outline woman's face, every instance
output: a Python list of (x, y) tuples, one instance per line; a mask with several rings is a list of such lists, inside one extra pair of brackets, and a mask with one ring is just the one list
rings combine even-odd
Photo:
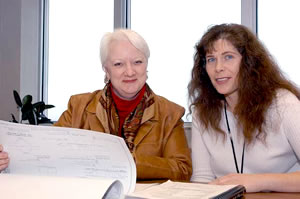
[(111, 82), (114, 90), (117, 95), (122, 98), (129, 100), (134, 98), (144, 85), (146, 81), (147, 77), (147, 60), (143, 53), (133, 46), (129, 41), (125, 40), (119, 41), (113, 41), (109, 46), (108, 52), (108, 56), (105, 65), (105, 71), (108, 78)]
[(228, 40), (220, 39), (215, 42), (213, 47), (213, 51), (206, 54), (206, 70), (212, 83), (215, 88), (220, 94), (224, 94), (226, 98), (227, 97), (233, 95), (237, 96), (238, 84), (238, 75), (240, 67), (242, 56), (232, 44)]

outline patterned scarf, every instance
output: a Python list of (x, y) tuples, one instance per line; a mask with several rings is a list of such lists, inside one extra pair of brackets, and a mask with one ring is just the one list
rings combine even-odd
[[(133, 111), (127, 116), (123, 125), (123, 133), (125, 141), (130, 151), (132, 152), (134, 147), (134, 140), (138, 131), (139, 127), (140, 127), (143, 115), (145, 109), (150, 106), (154, 103), (154, 99), (150, 88), (146, 83), (146, 89), (144, 95), (139, 103)], [(106, 111), (108, 120), (110, 134), (118, 135), (119, 125), (119, 118), (117, 109), (112, 97), (111, 90), (109, 87), (110, 83), (107, 83), (104, 89), (105, 96), (106, 98), (105, 100), (102, 95), (99, 100), (102, 106)]]

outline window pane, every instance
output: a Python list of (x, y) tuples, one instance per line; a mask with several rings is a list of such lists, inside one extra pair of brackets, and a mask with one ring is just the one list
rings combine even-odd
[(300, 83), (300, 79), (299, 76), (300, 68), (298, 65), (297, 57), (299, 56), (300, 32), (299, 22), (300, 14), (299, 10), (300, 6), (300, 1), (294, 0), (275, 1), (273, 0), (262, 0), (258, 2), (258, 33), (259, 37), (264, 43), (270, 52), (274, 57), (281, 68), (286, 74), (286, 76), (296, 83), (299, 87)]
[(55, 108), (48, 110), (48, 117), (55, 121), (67, 107), (67, 103), (71, 95), (84, 92), (91, 92), (95, 90), (103, 88), (104, 84), (104, 73), (101, 66), (99, 55), (100, 40), (104, 33), (113, 30), (113, 5), (114, 1), (110, 0), (49, 0), (49, 65), (48, 88), (48, 103), (55, 105)]
[[(131, 0), (131, 28), (142, 35), (148, 43), (151, 51), (148, 67), (148, 78), (147, 82), (156, 94), (161, 95), (185, 107), (187, 115), (188, 110), (187, 93), (187, 86), (190, 79), (193, 64), (194, 46), (209, 26), (224, 23), (241, 23), (241, 0), (211, 0), (207, 1), (193, 0)], [(185, 116), (184, 121), (190, 121), (190, 116), (188, 120)]]

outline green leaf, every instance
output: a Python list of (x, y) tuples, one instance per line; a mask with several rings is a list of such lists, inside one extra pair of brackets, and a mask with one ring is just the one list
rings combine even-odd
[(45, 105), (45, 109), (48, 109), (56, 107), (53, 105)]
[(33, 104), (33, 108), (35, 108), (35, 109), (43, 111), (45, 108), (45, 104), (42, 100), (41, 102), (37, 102)]
[(22, 104), (21, 99), (17, 91), (15, 90), (13, 90), (13, 93), (16, 104), (20, 107), (22, 107)]
[(38, 102), (37, 102), (33, 104), (33, 107), (45, 106), (45, 103), (42, 101)]
[(38, 102), (33, 104), (33, 108), (34, 108), (38, 116), (39, 116), (40, 112), (41, 114), (45, 109), (45, 104), (42, 100), (41, 102)]
[(12, 122), (14, 123), (18, 123), (18, 122), (13, 114), (11, 114), (12, 118)]
[[(33, 112), (34, 110), (34, 109), (31, 103), (30, 104), (26, 103), (28, 104), (24, 104), (22, 108), (21, 107), (22, 117), (24, 116), (26, 118), (27, 117), (26, 114), (30, 113), (28, 112)], [(24, 118), (23, 120), (25, 120)]]
[(28, 112), (27, 116), (29, 123), (33, 125), (37, 125), (37, 122), (33, 111), (29, 111), (31, 112)]
[(32, 96), (31, 95), (27, 95), (23, 98), (22, 102), (23, 106), (27, 104), (31, 104), (32, 102)]

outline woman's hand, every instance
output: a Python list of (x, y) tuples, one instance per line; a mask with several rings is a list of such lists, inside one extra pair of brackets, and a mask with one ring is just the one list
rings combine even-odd
[(239, 174), (235, 173), (233, 174), (229, 174), (225, 176), (218, 178), (215, 180), (209, 183), (209, 184), (224, 185), (243, 185), (246, 189), (247, 192), (259, 192), (263, 190), (263, 188), (259, 182), (261, 180), (259, 176), (259, 174)]
[(3, 147), (4, 146), (0, 145), (0, 172), (6, 168), (8, 167), (9, 160), (8, 155), (8, 153), (3, 151)]
[(300, 192), (300, 171), (295, 171), (297, 172), (285, 173), (272, 173), (250, 174), (231, 174), (218, 178), (209, 184), (226, 185), (230, 184), (237, 185), (243, 185), (246, 189), (247, 192), (260, 192), (264, 191), (287, 192)]

